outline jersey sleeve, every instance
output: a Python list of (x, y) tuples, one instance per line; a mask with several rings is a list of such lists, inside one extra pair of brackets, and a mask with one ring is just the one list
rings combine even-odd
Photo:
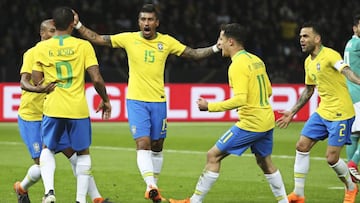
[(127, 43), (128, 41), (129, 43), (129, 36), (132, 34), (129, 32), (124, 32), (126, 33), (121, 33), (113, 35), (110, 35), (110, 37), (111, 43), (113, 48), (125, 48), (125, 47)]
[(350, 65), (346, 64), (339, 53), (335, 51), (332, 51), (329, 55), (329, 60), (332, 66), (340, 72), (346, 67)]
[(46, 58), (41, 51), (41, 47), (38, 43), (34, 48), (33, 51), (34, 63), (32, 65), (32, 70), (43, 72), (43, 65), (50, 65), (46, 63), (47, 59)]
[(98, 63), (94, 49), (90, 43), (87, 40), (84, 45), (85, 49), (84, 51), (85, 55), (85, 69), (87, 69), (89, 67), (96, 65), (98, 65)]
[(234, 95), (233, 97), (224, 101), (211, 103), (208, 104), (208, 108), (209, 112), (215, 112), (224, 111), (228, 110), (235, 109), (246, 104), (248, 91), (249, 77), (250, 71), (246, 68), (242, 67), (242, 64), (238, 62), (234, 62), (230, 65), (229, 70), (229, 84), (232, 89), (233, 89)]
[(34, 48), (32, 48), (28, 50), (23, 54), (23, 62), (20, 70), (20, 74), (25, 73), (30, 73), (31, 75), (32, 71), (32, 67), (34, 62), (33, 57), (33, 55), (34, 51), (33, 53)]
[(235, 109), (246, 104), (247, 95), (245, 94), (238, 94), (226, 100), (219, 102), (212, 102), (208, 104), (208, 111), (211, 112), (218, 112)]
[(169, 43), (167, 44), (171, 45), (170, 49), (170, 53), (175, 55), (180, 56), (184, 51), (186, 47), (186, 46), (179, 41), (173, 37), (168, 35), (168, 39)]

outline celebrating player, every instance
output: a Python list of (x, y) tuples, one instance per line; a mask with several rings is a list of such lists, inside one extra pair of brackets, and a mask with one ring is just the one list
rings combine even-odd
[(153, 202), (159, 202), (165, 199), (160, 195), (157, 184), (157, 181), (162, 168), (163, 160), (163, 144), (166, 137), (167, 125), (167, 111), (166, 98), (164, 86), (164, 73), (166, 60), (169, 54), (174, 54), (178, 56), (195, 59), (203, 58), (211, 55), (219, 50), (217, 45), (205, 48), (193, 49), (184, 45), (174, 38), (168, 35), (157, 32), (156, 30), (159, 25), (159, 13), (153, 4), (145, 4), (141, 9), (138, 16), (139, 32), (128, 32), (112, 35), (100, 35), (82, 25), (80, 21), (75, 25), (82, 36), (95, 44), (125, 49), (127, 53), (129, 66), (129, 75), (128, 88), (126, 98), (129, 125), (132, 135), (136, 142), (138, 168), (146, 184), (145, 198), (153, 200)]
[[(40, 135), (43, 105), (46, 94), (41, 92), (50, 92), (55, 88), (56, 84), (54, 83), (50, 83), (46, 86), (38, 85), (34, 85), (31, 79), (32, 67), (35, 60), (33, 56), (34, 52), (34, 48), (30, 48), (24, 55), (23, 60), (23, 64), (20, 71), (21, 77), (20, 83), (23, 90), (21, 95), (20, 106), (18, 112), (18, 122), (20, 134), (30, 153), (35, 163), (28, 170), (26, 175), (21, 182), (17, 181), (14, 185), (14, 189), (17, 195), (18, 203), (27, 203), (31, 201), (28, 195), (28, 189), (39, 180), (41, 179), (41, 175), (39, 163), (39, 158), (42, 148), (41, 135)], [(76, 162), (77, 156), (75, 152), (70, 148), (70, 144), (65, 135), (61, 137), (61, 144), (56, 148), (56, 152), (62, 151), (65, 156), (67, 157), (72, 165), (72, 169), (76, 169)], [(46, 40), (52, 37), (55, 32), (55, 27), (51, 18), (43, 21), (40, 26), (40, 34), (41, 40)], [(103, 203), (110, 202), (103, 198), (102, 198), (98, 190), (93, 176), (91, 176), (88, 193), (93, 201), (93, 203)]]
[(267, 75), (265, 65), (259, 57), (246, 51), (244, 47), (246, 33), (246, 29), (238, 24), (226, 24), (221, 27), (219, 42), (223, 57), (230, 57), (232, 61), (228, 69), (229, 83), (234, 92), (234, 96), (224, 101), (209, 103), (203, 98), (199, 98), (197, 102), (198, 106), (201, 111), (217, 112), (236, 109), (238, 113), (239, 121), (219, 138), (215, 145), (207, 152), (207, 162), (203, 171), (196, 185), (195, 191), (191, 197), (184, 200), (180, 200), (170, 199), (170, 203), (201, 203), (219, 176), (221, 161), (230, 154), (241, 155), (250, 147), (255, 156), (257, 164), (263, 172), (278, 203), (287, 203), (286, 193), (280, 172), (273, 163), (271, 158), (273, 143), (273, 129), (275, 125), (275, 120), (273, 111), (268, 99), (272, 93), (271, 84)]
[(54, 10), (53, 15), (53, 19), (56, 29), (54, 37), (45, 41), (39, 42), (34, 49), (34, 57), (35, 61), (32, 72), (32, 78), (35, 85), (44, 79), (44, 84), (56, 83), (55, 90), (46, 95), (44, 105), (43, 112), (44, 116), (42, 122), (41, 132), (44, 147), (40, 155), (40, 163), (41, 175), (45, 190), (44, 203), (52, 203), (56, 201), (54, 187), (55, 158), (54, 155), (56, 149), (61, 143), (61, 136), (67, 135), (72, 149), (76, 151), (77, 155), (75, 172), (77, 180), (77, 190), (76, 201), (80, 203), (85, 203), (89, 184), (91, 184), (91, 162), (89, 148), (91, 141), (91, 126), (88, 107), (85, 95), (85, 70), (89, 73), (95, 88), (102, 99), (98, 110), (102, 109), (103, 119), (110, 119), (111, 107), (103, 79), (100, 73), (94, 50), (90, 43), (84, 40), (78, 39), (71, 36), (74, 22), (74, 16), (72, 10), (66, 7), (61, 7)]
[(289, 202), (294, 203), (301, 203), (305, 202), (304, 188), (306, 176), (308, 173), (310, 165), (310, 152), (312, 148), (318, 141), (328, 139), (328, 144), (326, 152), (326, 158), (329, 165), (335, 172), (340, 180), (345, 184), (345, 192), (344, 203), (354, 203), (358, 190), (357, 185), (352, 182), (346, 163), (340, 157), (341, 150), (345, 144), (350, 144), (351, 127), (354, 120), (354, 111), (350, 95), (346, 86), (346, 81), (344, 75), (351, 81), (360, 84), (360, 78), (355, 75), (347, 64), (342, 59), (341, 55), (333, 49), (323, 46), (321, 38), (321, 29), (319, 24), (312, 22), (308, 22), (303, 25), (300, 31), (300, 44), (303, 52), (309, 54), (305, 61), (305, 88), (296, 104), (290, 110), (279, 112), (283, 114), (277, 121), (277, 125), (281, 128), (286, 128), (294, 116), (307, 102), (313, 94), (316, 86), (318, 90), (321, 101), (315, 113), (312, 114), (301, 131), (301, 135), (296, 145), (296, 155), (294, 167), (294, 191), (288, 195)]

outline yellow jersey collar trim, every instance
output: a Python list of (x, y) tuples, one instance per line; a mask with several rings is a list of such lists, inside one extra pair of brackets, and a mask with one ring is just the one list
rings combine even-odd
[(241, 50), (237, 52), (231, 59), (232, 61), (236, 59), (234, 58), (236, 58), (240, 55), (243, 54), (247, 54), (247, 51), (245, 50)]

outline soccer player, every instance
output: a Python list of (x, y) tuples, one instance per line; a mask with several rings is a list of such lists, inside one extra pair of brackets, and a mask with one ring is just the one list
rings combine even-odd
[[(100, 35), (82, 25), (80, 21), (77, 22), (76, 27), (82, 36), (95, 44), (107, 46), (115, 48), (124, 48), (127, 52), (129, 67), (129, 78), (126, 99), (128, 118), (130, 130), (136, 143), (137, 155), (137, 164), (140, 172), (146, 184), (145, 198), (158, 202), (165, 199), (161, 197), (158, 188), (157, 181), (162, 168), (163, 160), (163, 144), (166, 137), (167, 127), (167, 117), (166, 98), (164, 86), (164, 72), (166, 60), (169, 54), (173, 54), (178, 56), (195, 59), (203, 58), (211, 55), (219, 51), (217, 45), (205, 48), (193, 49), (184, 45), (171, 36), (157, 32), (156, 30), (159, 25), (159, 14), (156, 8), (151, 4), (145, 4), (141, 9), (138, 16), (138, 24), (141, 31), (135, 32), (126, 32), (113, 35)], [(79, 19), (75, 14), (75, 22)]]
[(93, 48), (89, 42), (71, 36), (74, 24), (74, 15), (71, 9), (66, 7), (58, 7), (53, 12), (53, 19), (56, 29), (54, 37), (45, 41), (39, 42), (34, 49), (34, 56), (35, 62), (32, 71), (32, 78), (35, 85), (44, 79), (44, 84), (56, 83), (56, 87), (53, 91), (46, 95), (43, 110), (43, 117), (41, 129), (43, 148), (40, 155), (40, 163), (41, 175), (45, 190), (44, 203), (56, 202), (54, 186), (55, 159), (54, 154), (57, 146), (61, 144), (61, 136), (66, 135), (70, 142), (71, 148), (77, 153), (76, 166), (75, 170), (77, 181), (77, 186), (76, 201), (80, 203), (85, 203), (91, 176), (91, 160), (89, 151), (89, 147), (91, 143), (91, 126), (88, 107), (85, 95), (85, 71), (89, 74), (95, 88), (102, 100), (97, 110), (98, 111), (102, 110), (102, 119), (109, 119), (111, 114), (111, 107), (103, 79), (100, 73), (96, 56)]
[(321, 38), (321, 29), (318, 23), (312, 22), (307, 22), (301, 27), (300, 34), (300, 43), (302, 52), (309, 54), (305, 61), (305, 88), (296, 104), (289, 110), (279, 112), (283, 114), (277, 121), (277, 125), (281, 128), (286, 128), (294, 116), (308, 101), (314, 93), (315, 87), (318, 90), (321, 101), (318, 108), (310, 117), (305, 124), (301, 132), (301, 135), (296, 145), (296, 155), (294, 167), (294, 189), (292, 193), (288, 195), (289, 202), (294, 203), (301, 203), (305, 202), (304, 190), (306, 177), (308, 173), (310, 165), (310, 152), (312, 148), (317, 142), (328, 138), (328, 143), (326, 153), (326, 158), (329, 165), (335, 172), (340, 180), (345, 184), (345, 192), (344, 203), (354, 203), (358, 189), (357, 185), (352, 182), (346, 163), (340, 157), (341, 150), (344, 145), (351, 143), (350, 137), (352, 124), (354, 120), (354, 111), (350, 95), (347, 88), (345, 76), (351, 81), (360, 84), (360, 79), (343, 60), (340, 54), (336, 51), (323, 45)]
[[(18, 122), (20, 134), (29, 151), (34, 163), (28, 170), (26, 175), (22, 181), (14, 183), (14, 189), (17, 195), (18, 203), (26, 203), (30, 202), (27, 190), (41, 178), (39, 162), (40, 153), (42, 148), (40, 132), (40, 129), (42, 117), (42, 106), (46, 93), (39, 93), (42, 92), (46, 92), (50, 91), (55, 87), (55, 83), (51, 83), (43, 89), (42, 85), (35, 86), (32, 84), (31, 77), (34, 48), (30, 49), (24, 53), (23, 60), (23, 64), (20, 71), (21, 77), (20, 83), (22, 89), (20, 104), (18, 111)], [(41, 40), (46, 40), (52, 37), (55, 31), (55, 27), (52, 22), (52, 20), (44, 20), (40, 26), (40, 34)]]
[[(55, 87), (56, 83), (50, 83), (46, 86), (38, 85), (34, 85), (31, 79), (32, 68), (34, 61), (33, 52), (34, 54), (34, 48), (30, 48), (23, 56), (23, 64), (20, 71), (21, 77), (20, 83), (23, 90), (22, 92), (20, 106), (18, 112), (18, 122), (20, 134), (30, 153), (34, 161), (34, 163), (28, 170), (26, 175), (21, 182), (19, 181), (14, 184), (14, 189), (17, 195), (18, 203), (25, 203), (30, 202), (28, 194), (28, 189), (40, 179), (41, 175), (39, 163), (39, 158), (42, 147), (41, 137), (40, 133), (43, 107), (43, 104), (46, 94), (40, 92), (51, 92)], [(70, 147), (68, 139), (67, 141), (67, 136), (62, 136), (62, 144), (57, 147), (56, 152), (62, 151), (64, 155), (68, 158), (72, 165), (72, 168), (75, 169), (76, 159), (76, 154)], [(51, 38), (55, 32), (55, 27), (51, 18), (43, 21), (40, 26), (40, 36), (42, 41)], [(91, 178), (88, 192), (94, 203), (105, 203), (109, 201), (101, 197), (96, 186), (94, 178), (92, 176)]]
[(170, 199), (170, 203), (201, 203), (219, 176), (221, 161), (230, 154), (241, 156), (249, 147), (255, 156), (257, 164), (263, 172), (278, 203), (287, 203), (286, 192), (280, 172), (273, 163), (271, 159), (273, 144), (273, 129), (275, 125), (275, 118), (269, 99), (272, 93), (271, 84), (267, 74), (265, 65), (261, 59), (255, 55), (246, 51), (244, 47), (246, 33), (246, 29), (238, 24), (234, 23), (221, 26), (219, 42), (223, 57), (230, 57), (232, 61), (228, 69), (229, 85), (233, 90), (234, 96), (224, 101), (210, 103), (205, 99), (200, 97), (197, 102), (200, 111), (218, 112), (237, 109), (239, 121), (221, 136), (216, 143), (207, 153), (207, 162), (204, 170), (199, 178), (194, 192), (192, 196), (184, 200), (180, 200)]
[[(348, 167), (351, 175), (354, 182), (360, 182), (360, 175), (358, 171), (358, 166), (360, 159), (360, 146), (359, 142), (360, 134), (360, 86), (354, 83), (347, 79), (347, 84), (353, 104), (355, 111), (355, 119), (351, 129), (351, 145), (346, 145), (346, 150), (348, 162)], [(351, 68), (356, 74), (360, 75), (360, 18), (360, 14), (356, 14), (353, 19), (353, 25), (352, 27), (354, 35), (352, 37), (347, 43), (345, 47), (344, 54), (344, 59), (345, 63), (349, 64)]]

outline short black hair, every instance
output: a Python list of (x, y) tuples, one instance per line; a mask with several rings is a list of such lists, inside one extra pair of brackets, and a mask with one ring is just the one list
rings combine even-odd
[(155, 13), (156, 18), (159, 19), (159, 15), (160, 15), (158, 10), (154, 4), (144, 4), (140, 10), (139, 14), (140, 13), (142, 12), (147, 13)]
[(54, 10), (52, 15), (56, 29), (59, 30), (63, 31), (67, 29), (68, 28), (70, 24), (74, 22), (74, 15), (71, 8), (66, 7), (59, 7)]
[(322, 27), (318, 22), (313, 21), (309, 21), (304, 23), (303, 24), (301, 28), (312, 28), (314, 31), (316, 33), (321, 36), (322, 36), (323, 32), (323, 28)]
[(353, 26), (357, 26), (359, 24), (360, 18), (360, 14), (356, 14), (355, 16), (354, 14), (353, 21)]
[(220, 30), (224, 32), (224, 36), (233, 38), (234, 39), (239, 43), (243, 45), (244, 45), (245, 41), (246, 41), (247, 33), (247, 29), (241, 25), (237, 23), (232, 23), (230, 24), (225, 24), (221, 25)]

